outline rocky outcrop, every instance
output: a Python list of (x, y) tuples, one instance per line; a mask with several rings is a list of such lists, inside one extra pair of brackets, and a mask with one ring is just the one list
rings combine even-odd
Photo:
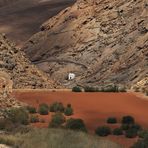
[[(6, 79), (7, 76), (4, 77), (4, 73), (2, 78), (1, 77), (1, 73), (4, 72), (7, 74), (13, 82), (13, 88), (34, 88), (32, 89), (39, 88), (56, 88), (57, 86), (56, 82), (50, 80), (48, 76), (36, 68), (36, 66), (32, 65), (29, 60), (25, 57), (25, 55), (20, 49), (16, 48), (15, 47), (12, 43), (8, 41), (4, 35), (0, 35), (0, 78), (1, 78), (0, 80), (3, 80), (3, 78), (5, 78), (4, 81), (9, 79)], [(1, 87), (3, 87), (2, 85)]]
[[(73, 6), (66, 9), (46, 22), (41, 27), (41, 31), (29, 39), (23, 49), (34, 64), (35, 64), (40, 68), (50, 74), (51, 78), (55, 78), (64, 85), (68, 87), (71, 87), (77, 84), (82, 85), (101, 85), (105, 83), (113, 83), (122, 84), (130, 87), (145, 78), (148, 73), (148, 2), (145, 0), (78, 0)], [(69, 72), (76, 73), (76, 80), (69, 82), (65, 79)]]
[(13, 82), (12, 81), (10, 77), (6, 72), (0, 71), (0, 118), (3, 113), (3, 110), (10, 109), (8, 108), (15, 107), (20, 107), (22, 104), (19, 102), (11, 95)]

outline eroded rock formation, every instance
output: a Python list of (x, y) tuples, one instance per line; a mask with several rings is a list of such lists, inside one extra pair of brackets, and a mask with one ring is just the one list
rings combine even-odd
[[(41, 26), (41, 31), (29, 39), (23, 49), (31, 60), (34, 63), (43, 70), (50, 74), (51, 78), (55, 78), (67, 87), (71, 87), (77, 84), (82, 85), (101, 85), (105, 83), (111, 83), (122, 84), (130, 87), (145, 78), (148, 74), (148, 4), (148, 0), (78, 0), (73, 6), (66, 9), (54, 17), (50, 19)], [(67, 83), (66, 77), (69, 72), (76, 73), (76, 80)]]

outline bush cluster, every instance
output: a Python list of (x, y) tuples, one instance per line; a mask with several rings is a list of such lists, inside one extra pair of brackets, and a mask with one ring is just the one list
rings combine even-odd
[(42, 115), (48, 115), (49, 111), (49, 108), (47, 104), (40, 104), (39, 107), (38, 112)]
[(83, 120), (82, 119), (78, 119), (70, 118), (72, 119), (68, 119), (65, 126), (68, 130), (69, 129), (74, 130), (87, 132), (87, 130)]
[(65, 108), (61, 102), (55, 102), (53, 103), (49, 106), (50, 113), (51, 112), (64, 112)]
[(31, 106), (27, 106), (27, 110), (28, 110), (30, 114), (33, 114), (37, 113), (36, 108)]
[(72, 91), (75, 92), (82, 92), (82, 89), (80, 87), (76, 86), (72, 88)]
[(120, 128), (115, 128), (113, 131), (113, 135), (118, 135), (116, 136), (120, 135), (123, 135), (123, 130)]
[(92, 87), (88, 86), (84, 87), (84, 91), (87, 92), (126, 92), (126, 89), (123, 87), (119, 87), (115, 85), (108, 85), (110, 86), (106, 86), (99, 88), (100, 87), (96, 88), (98, 87)]
[(29, 124), (29, 115), (25, 108), (14, 108), (10, 109), (7, 113), (7, 119), (11, 121), (12, 121), (12, 123), (22, 124), (25, 125)]
[(117, 119), (114, 117), (110, 117), (107, 119), (107, 123), (112, 124), (113, 124), (117, 123)]
[(105, 126), (102, 126), (98, 127), (95, 131), (95, 133), (99, 136), (109, 136), (107, 135), (111, 134), (111, 129), (109, 127)]
[(28, 111), (24, 108), (12, 108), (6, 111), (5, 112), (5, 118), (0, 118), (0, 130), (12, 131), (14, 129), (22, 125), (28, 125), (29, 123), (29, 115)]
[(73, 109), (70, 104), (68, 104), (64, 111), (64, 113), (66, 116), (70, 116), (73, 115)]
[(66, 120), (63, 114), (59, 112), (55, 113), (53, 116), (52, 114), (51, 122), (49, 123), (49, 127), (61, 127), (62, 125)]

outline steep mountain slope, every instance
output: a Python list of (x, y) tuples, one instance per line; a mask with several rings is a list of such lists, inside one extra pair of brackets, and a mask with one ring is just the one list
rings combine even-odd
[[(30, 39), (23, 48), (32, 62), (45, 71), (65, 85), (70, 87), (76, 84), (85, 85), (100, 85), (111, 82), (130, 86), (136, 83), (146, 77), (148, 77), (148, 6), (148, 0), (78, 0), (73, 6), (66, 9), (43, 24), (40, 32), (31, 37)], [(66, 77), (69, 72), (72, 72), (76, 74), (76, 80), (69, 82), (66, 81)]]
[(25, 59), (24, 53), (18, 49), (11, 43), (8, 41), (4, 35), (0, 35), (0, 72), (4, 72), (8, 74), (10, 78), (13, 82), (13, 88), (54, 88), (56, 87), (56, 83), (48, 78), (47, 75), (42, 72), (35, 67), (37, 66), (32, 65), (26, 57)]
[(18, 45), (22, 45), (28, 38), (38, 31), (39, 31), (39, 28), (42, 23), (51, 17), (55, 15), (60, 11), (64, 9), (69, 6), (75, 2), (75, 0), (0, 0), (0, 33), (6, 33), (9, 38)]

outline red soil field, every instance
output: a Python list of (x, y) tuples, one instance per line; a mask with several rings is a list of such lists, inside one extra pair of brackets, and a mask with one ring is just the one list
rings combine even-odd
[[(44, 103), (50, 104), (57, 101), (61, 102), (65, 105), (70, 103), (72, 106), (74, 110), (74, 115), (70, 117), (76, 118), (80, 118), (83, 119), (90, 133), (94, 133), (94, 131), (98, 126), (102, 125), (106, 125), (106, 119), (109, 117), (117, 117), (119, 123), (122, 117), (122, 116), (129, 115), (133, 116), (136, 120), (137, 123), (141, 124), (144, 128), (148, 128), (148, 101), (145, 99), (139, 97), (131, 93), (82, 93), (66, 92), (34, 91), (19, 91), (15, 90), (12, 94), (19, 100), (35, 107), (38, 107), (39, 104)], [(131, 146), (137, 139), (128, 139), (123, 136), (108, 136), (108, 138), (113, 140), (123, 145), (127, 148)], [(34, 124), (34, 126), (41, 127), (47, 127), (51, 117), (51, 113), (47, 116), (41, 116), (39, 117), (45, 119), (46, 123), (40, 123)], [(109, 126), (113, 128), (121, 126), (119, 125), (121, 124), (116, 124), (114, 125), (108, 125)]]

